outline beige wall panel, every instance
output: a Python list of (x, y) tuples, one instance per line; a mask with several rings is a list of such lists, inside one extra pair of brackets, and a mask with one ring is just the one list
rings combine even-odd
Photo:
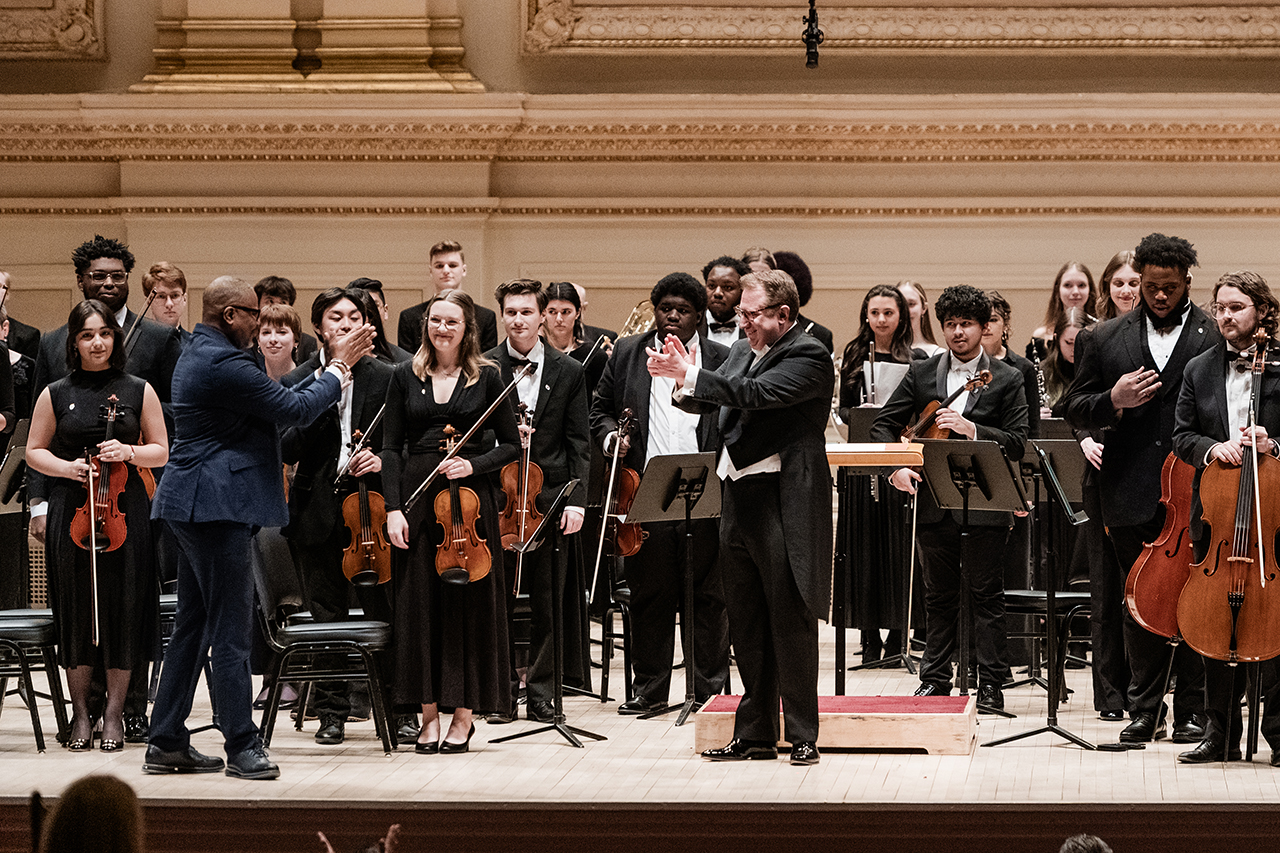
[(117, 195), (120, 191), (120, 168), (118, 164), (107, 162), (80, 162), (76, 163), (56, 162), (0, 162), (0, 198), (36, 198), (59, 199), (70, 197), (98, 196), (105, 197)]
[(184, 161), (129, 161), (121, 164), (121, 193), (135, 196), (276, 196), (293, 197), (316, 196), (450, 196), (483, 197), (489, 194), (488, 164), (476, 162), (398, 162), (394, 163), (342, 162), (289, 162), (279, 163)]

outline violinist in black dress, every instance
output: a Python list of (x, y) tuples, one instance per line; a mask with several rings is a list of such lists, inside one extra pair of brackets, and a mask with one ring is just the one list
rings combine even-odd
[[(1264, 369), (1257, 401), (1257, 426), (1249, 427), (1249, 409), (1253, 379), (1250, 369), (1255, 349), (1254, 334), (1260, 328), (1274, 337), (1280, 317), (1280, 304), (1262, 277), (1251, 271), (1226, 273), (1215, 286), (1213, 304), (1217, 325), (1225, 340), (1188, 362), (1177, 407), (1173, 444), (1178, 457), (1196, 468), (1191, 519), (1195, 562), (1203, 560), (1211, 541), (1231, 534), (1206, 528), (1199, 487), (1204, 469), (1214, 461), (1236, 468), (1256, 444), (1260, 453), (1280, 454), (1274, 436), (1280, 436), (1280, 375), (1274, 368)], [(1205, 700), (1207, 722), (1203, 739), (1195, 748), (1178, 756), (1181, 763), (1203, 763), (1241, 759), (1240, 740), (1243, 732), (1241, 706), (1248, 669), (1205, 656)], [(1272, 748), (1270, 765), (1280, 767), (1280, 684), (1274, 659), (1258, 665), (1265, 708), (1260, 729)], [(1280, 350), (1280, 344), (1273, 338), (1267, 342), (1269, 360)], [(1275, 499), (1264, 493), (1263, 500)]]
[[(503, 401), (457, 456), (445, 463), (432, 487), (408, 510), (404, 503), (442, 461), (446, 426), (452, 426), (460, 439), (502, 394), (503, 386), (496, 366), (481, 358), (473, 302), (464, 292), (450, 289), (428, 302), (422, 344), (412, 361), (398, 364), (388, 386), (382, 454), (384, 495), (389, 538), (396, 549), (395, 600), (396, 702), (421, 703), (423, 719), (416, 751), (423, 754), (467, 752), (474, 727), (473, 715), (510, 710), (510, 671), (506, 600), (507, 583), (497, 519), (497, 471), (519, 455), (519, 437), (510, 400)], [(486, 576), (463, 584), (445, 583), (435, 569), (437, 549), (445, 534), (434, 513), (435, 495), (448, 489), (450, 479), (474, 491), (480, 504), (475, 533), (488, 545), (491, 566)], [(441, 740), (440, 708), (454, 709), (451, 724)]]
[[(133, 667), (151, 658), (157, 621), (156, 579), (148, 497), (137, 467), (162, 467), (168, 459), (167, 436), (159, 397), (146, 381), (124, 373), (123, 334), (112, 312), (98, 300), (85, 300), (72, 311), (68, 321), (66, 359), (69, 375), (45, 388), (36, 403), (27, 450), (29, 464), (49, 478), (49, 515), (47, 545), (51, 599), (59, 637), (59, 662), (66, 668), (73, 713), (68, 747), (74, 751), (91, 749), (93, 737), (89, 706), (90, 682), (95, 661), (101, 657), (108, 677), (101, 743), (102, 751), (117, 751), (124, 746), (124, 701)], [(91, 553), (72, 541), (70, 530), (74, 514), (86, 503), (89, 464), (86, 453), (95, 456), (100, 470), (124, 477), (124, 487), (114, 499), (116, 510), (123, 514), (124, 540), (117, 548), (97, 554), (97, 613), (93, 606), (90, 578)], [(109, 398), (116, 397), (114, 420), (108, 424)], [(101, 635), (96, 648), (91, 637), (95, 618)]]

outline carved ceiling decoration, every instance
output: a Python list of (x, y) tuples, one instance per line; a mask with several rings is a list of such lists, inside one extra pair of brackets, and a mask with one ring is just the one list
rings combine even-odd
[[(824, 51), (971, 52), (1100, 52), (1280, 55), (1280, 7), (1230, 4), (1167, 6), (974, 3), (966, 6), (880, 5), (849, 0), (824, 0), (819, 5)], [(684, 52), (705, 50), (794, 52), (802, 56), (803, 3), (782, 7), (762, 2), (695, 6), (640, 0), (624, 5), (586, 0), (523, 0), (523, 51), (527, 54), (570, 53)]]
[(103, 7), (106, 0), (41, 0), (37, 2), (20, 2), (0, 0), (0, 59), (103, 59), (106, 55), (103, 37)]
[(406, 161), (605, 162), (842, 162), (846, 163), (1065, 162), (1192, 162), (1267, 163), (1280, 161), (1280, 122), (1222, 122), (868, 123), (580, 123), (542, 123), (524, 113), (509, 118), (474, 122), (300, 123), (130, 123), (96, 122), (0, 123), (0, 162), (67, 161)]

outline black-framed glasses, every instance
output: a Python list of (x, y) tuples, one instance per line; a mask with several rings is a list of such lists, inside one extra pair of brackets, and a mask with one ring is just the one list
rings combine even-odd
[(103, 271), (99, 270), (85, 273), (86, 277), (95, 283), (99, 284), (103, 284), (109, 281), (114, 284), (121, 284), (127, 281), (128, 273), (124, 271)]
[(233, 304), (227, 307), (229, 307), (233, 309), (243, 311), (251, 315), (255, 320), (258, 319), (260, 313), (260, 309), (256, 307), (250, 307)]
[(766, 312), (780, 307), (781, 303), (774, 303), (754, 311), (741, 308), (740, 306), (734, 308), (734, 313), (739, 320), (745, 320), (751, 322), (755, 322), (760, 316)]

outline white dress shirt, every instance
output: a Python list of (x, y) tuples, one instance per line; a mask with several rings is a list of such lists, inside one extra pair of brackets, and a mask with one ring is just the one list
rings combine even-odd
[[(978, 363), (983, 356), (980, 350), (978, 355), (966, 362), (960, 362), (949, 352), (947, 356), (950, 362), (947, 378), (946, 396), (949, 396), (965, 386), (978, 373)], [(962, 415), (967, 405), (970, 391), (964, 390), (946, 407)]]
[(519, 401), (525, 405), (530, 415), (536, 410), (545, 362), (545, 348), (542, 339), (538, 338), (536, 342), (527, 355), (522, 355), (514, 350), (508, 338), (506, 344), (509, 356), (514, 360), (529, 361), (536, 365), (534, 372), (519, 381), (516, 389)]
[(1163, 371), (1176, 347), (1187, 318), (1191, 312), (1189, 308), (1183, 312), (1181, 321), (1175, 326), (1162, 333), (1155, 329), (1150, 317), (1143, 315), (1148, 346), (1158, 371)]
[[(684, 412), (673, 405), (674, 379), (652, 376), (649, 406), (649, 417), (646, 459), (652, 459), (657, 456), (681, 453), (698, 453), (697, 426), (701, 416)], [(701, 367), (702, 361), (699, 339), (695, 336), (686, 345), (695, 362), (689, 368), (695, 371)], [(663, 342), (655, 335), (654, 349), (661, 349)]]
[(708, 309), (705, 313), (709, 339), (724, 346), (729, 347), (740, 338), (743, 337), (741, 329), (736, 320), (736, 314), (731, 320), (732, 324), (732, 328), (724, 331), (712, 331), (712, 324), (717, 322)]

